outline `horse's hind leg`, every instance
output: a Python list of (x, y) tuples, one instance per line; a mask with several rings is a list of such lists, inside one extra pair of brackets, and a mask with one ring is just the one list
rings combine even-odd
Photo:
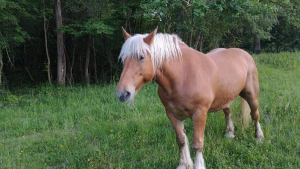
[(255, 128), (255, 136), (257, 140), (258, 141), (262, 141), (264, 139), (264, 135), (259, 122), (259, 117), (258, 104), (259, 106), (257, 99), (257, 94), (253, 93), (255, 92), (250, 92), (245, 89), (245, 90), (241, 92), (240, 96), (244, 98), (248, 103), (251, 110), (251, 115), (253, 122), (254, 120)]
[(228, 108), (223, 109), (224, 115), (225, 113), (226, 128), (226, 132), (225, 136), (231, 139), (233, 139), (235, 137), (234, 132), (234, 128), (233, 124), (231, 120), (230, 113), (231, 113), (230, 108), (231, 107), (226, 107)]
[(248, 71), (245, 87), (244, 88), (240, 94), (240, 96), (244, 98), (248, 103), (251, 110), (251, 113), (250, 113), (255, 125), (255, 136), (257, 140), (257, 141), (261, 141), (264, 139), (264, 135), (259, 122), (259, 113), (258, 108), (259, 106), (257, 98), (259, 93), (259, 86), (257, 70), (253, 60), (252, 61), (253, 64), (250, 64), (248, 65), (250, 69)]

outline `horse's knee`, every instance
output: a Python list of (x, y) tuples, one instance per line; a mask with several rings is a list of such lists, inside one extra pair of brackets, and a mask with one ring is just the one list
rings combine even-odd
[(184, 135), (180, 135), (182, 136), (177, 136), (176, 139), (177, 143), (179, 147), (183, 147), (186, 143), (186, 136)]
[(257, 121), (259, 118), (259, 114), (258, 110), (254, 110), (256, 111), (251, 111), (251, 116), (253, 120)]
[(197, 151), (202, 152), (203, 150), (203, 141), (201, 142), (193, 142), (193, 149), (196, 153)]

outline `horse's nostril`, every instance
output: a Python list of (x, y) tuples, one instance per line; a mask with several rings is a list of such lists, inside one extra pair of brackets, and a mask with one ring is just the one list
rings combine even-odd
[(128, 91), (124, 91), (120, 97), (119, 96), (119, 101), (123, 102), (127, 102), (131, 95), (132, 94)]
[(125, 91), (124, 93), (124, 97), (130, 97), (130, 95), (131, 95), (129, 91)]

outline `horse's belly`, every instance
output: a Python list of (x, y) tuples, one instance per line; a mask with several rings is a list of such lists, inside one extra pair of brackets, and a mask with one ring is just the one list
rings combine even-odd
[(231, 100), (223, 104), (217, 105), (212, 105), (209, 110), (208, 112), (214, 112), (222, 110), (226, 108), (230, 107), (230, 106), (235, 99), (234, 99), (232, 100)]
[(230, 106), (232, 103), (238, 96), (240, 92), (234, 92), (234, 94), (228, 95), (220, 95), (220, 96), (215, 98), (211, 105), (209, 109), (209, 112), (213, 112), (217, 111), (222, 110), (225, 108), (231, 107)]

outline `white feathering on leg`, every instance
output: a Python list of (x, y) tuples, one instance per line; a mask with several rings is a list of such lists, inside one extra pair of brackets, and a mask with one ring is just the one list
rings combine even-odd
[(198, 151), (197, 150), (195, 157), (194, 169), (205, 169), (205, 164), (202, 152)]

